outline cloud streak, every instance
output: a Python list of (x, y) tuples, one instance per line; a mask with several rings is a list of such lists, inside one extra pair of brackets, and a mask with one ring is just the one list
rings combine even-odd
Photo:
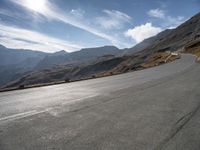
[(40, 50), (46, 52), (54, 52), (60, 50), (66, 50), (70, 52), (71, 51), (78, 50), (83, 47), (79, 45), (59, 39), (52, 37), (33, 31), (19, 28), (6, 25), (2, 24), (0, 24), (0, 44), (2, 44), (10, 48), (19, 48), (35, 50)]
[(78, 17), (77, 18), (74, 14), (73, 16), (72, 13), (78, 13), (77, 11), (73, 11), (68, 13), (66, 13), (61, 10), (53, 4), (51, 3), (47, 0), (45, 0), (45, 9), (42, 11), (31, 10), (29, 6), (25, 5), (27, 4), (23, 2), (26, 0), (9, 0), (28, 9), (31, 11), (35, 11), (45, 17), (49, 19), (57, 20), (75, 27), (86, 31), (92, 34), (107, 40), (113, 44), (118, 46), (120, 42), (115, 38), (114, 37), (107, 34), (103, 32), (98, 30), (90, 25), (91, 24), (84, 22), (81, 18), (80, 20), (80, 16)]
[(108, 29), (118, 29), (122, 28), (124, 24), (130, 22), (131, 18), (131, 17), (124, 13), (116, 10), (103, 10), (103, 12), (106, 16), (97, 17), (96, 19), (98, 24), (102, 26), (103, 28)]
[(185, 19), (183, 16), (172, 17), (174, 16), (167, 15), (165, 11), (161, 9), (157, 8), (156, 9), (152, 9), (147, 12), (147, 14), (151, 17), (158, 18), (156, 19), (161, 19), (162, 21), (162, 26), (165, 28), (175, 28), (186, 20)]
[(148, 14), (149, 16), (159, 18), (165, 18), (165, 14), (163, 10), (159, 9), (153, 9), (149, 11)]

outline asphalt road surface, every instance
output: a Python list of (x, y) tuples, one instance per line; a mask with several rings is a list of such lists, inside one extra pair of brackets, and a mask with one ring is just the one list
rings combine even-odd
[(200, 150), (200, 64), (195, 63), (194, 57), (190, 55), (183, 55), (182, 58), (173, 62), (149, 69), (108, 77), (77, 82), (36, 88), (14, 91), (0, 93), (0, 150), (155, 150)]

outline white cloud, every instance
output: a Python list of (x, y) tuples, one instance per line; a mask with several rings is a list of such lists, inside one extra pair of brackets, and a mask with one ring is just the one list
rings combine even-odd
[(167, 28), (172, 29), (170, 28), (175, 28), (181, 24), (185, 21), (185, 18), (182, 16), (180, 16), (174, 17), (166, 14), (164, 10), (158, 8), (156, 9), (152, 9), (147, 12), (147, 13), (150, 17), (154, 17), (162, 20), (161, 25), (164, 27), (162, 28)]
[(138, 43), (142, 41), (147, 38), (152, 37), (150, 36), (154, 36), (163, 30), (159, 27), (155, 27), (151, 24), (153, 23), (145, 23), (147, 24), (143, 24), (139, 26), (137, 26), (132, 29), (129, 29), (126, 33), (125, 31), (125, 36), (130, 37), (136, 41), (136, 43)]
[(108, 29), (118, 28), (116, 29), (122, 28), (125, 23), (130, 22), (131, 18), (131, 17), (124, 13), (116, 10), (103, 10), (103, 12), (104, 12), (106, 16), (97, 17), (97, 19), (96, 19), (98, 24), (100, 24), (103, 28)]
[(19, 28), (6, 25), (2, 24), (0, 24), (0, 44), (2, 44), (10, 48), (19, 48), (37, 50), (41, 50), (45, 52), (54, 52), (59, 50), (63, 50), (72, 51), (77, 50), (83, 47), (84, 46), (82, 46), (69, 42), (55, 38), (33, 31)]
[(13, 18), (16, 20), (20, 20), (18, 21), (25, 20), (27, 21), (32, 20), (30, 21), (44, 22), (45, 20), (41, 15), (37, 14), (32, 14), (30, 13), (27, 15), (22, 14), (16, 11), (11, 11), (8, 9), (6, 9), (0, 8), (0, 15), (1, 15)]
[(159, 9), (151, 9), (148, 13), (149, 16), (159, 18), (165, 18), (165, 14), (163, 10)]
[(68, 13), (68, 14), (64, 12), (58, 8), (52, 3), (49, 2), (51, 1), (45, 0), (45, 9), (41, 11), (39, 11), (36, 9), (32, 10), (25, 2), (27, 0), (17, 0), (19, 1), (13, 0), (9, 0), (28, 9), (31, 11), (34, 11), (34, 13), (38, 13), (51, 20), (55, 20), (64, 22), (65, 23), (81, 29), (91, 33), (97, 36), (107, 40), (111, 42), (112, 44), (117, 45), (120, 43), (116, 38), (96, 29), (96, 27), (92, 27), (88, 22), (84, 21), (84, 20), (77, 17), (73, 17), (75, 16), (70, 14), (72, 13)]

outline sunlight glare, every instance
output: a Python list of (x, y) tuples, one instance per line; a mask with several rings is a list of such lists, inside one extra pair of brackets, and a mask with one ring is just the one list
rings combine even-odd
[(47, 0), (24, 0), (24, 5), (28, 8), (34, 11), (39, 12), (44, 12), (46, 10), (47, 6), (46, 7), (47, 3)]

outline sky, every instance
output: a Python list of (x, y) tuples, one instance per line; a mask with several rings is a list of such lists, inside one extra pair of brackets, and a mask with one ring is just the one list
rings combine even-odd
[(104, 46), (105, 45), (113, 45), (119, 48), (127, 48), (132, 47), (145, 39), (155, 35), (166, 29), (171, 29), (175, 28), (182, 23), (187, 20), (200, 11), (200, 0), (0, 0), (0, 44), (10, 48), (28, 49), (49, 52), (54, 52), (64, 50), (68, 52), (72, 52), (83, 48)]

